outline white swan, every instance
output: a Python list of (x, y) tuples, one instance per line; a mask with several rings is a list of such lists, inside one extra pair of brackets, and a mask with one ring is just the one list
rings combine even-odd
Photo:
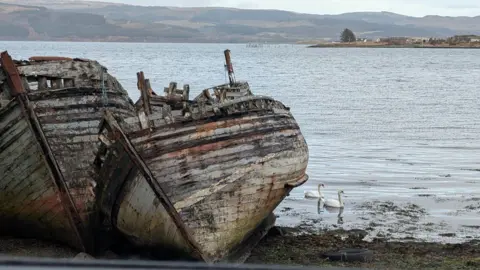
[(338, 193), (338, 200), (332, 199), (326, 199), (324, 203), (325, 207), (330, 208), (342, 208), (344, 207), (344, 203), (342, 199), (341, 194), (345, 193), (342, 191), (344, 190), (339, 190)]
[(324, 197), (321, 191), (321, 187), (324, 187), (324, 184), (319, 184), (318, 186), (318, 190), (316, 191), (306, 191), (304, 192), (305, 198), (322, 198)]

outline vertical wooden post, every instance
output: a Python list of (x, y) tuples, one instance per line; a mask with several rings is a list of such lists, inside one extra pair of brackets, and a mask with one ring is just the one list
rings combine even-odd
[(233, 66), (231, 61), (230, 50), (228, 50), (228, 49), (224, 51), (226, 62), (226, 66), (228, 73), (230, 85), (234, 85), (235, 84), (235, 80)]
[(183, 97), (186, 102), (189, 98), (190, 87), (189, 84), (185, 84), (184, 86)]
[(48, 87), (47, 78), (45, 77), (38, 77), (38, 90), (46, 90)]
[(63, 80), (60, 78), (56, 78), (58, 79), (53, 79), (52, 82), (52, 89), (59, 89), (63, 88)]
[(141, 97), (145, 113), (148, 117), (152, 112), (150, 104), (150, 94), (148, 89), (147, 88), (143, 71), (141, 71), (137, 73), (137, 86), (141, 93)]
[(175, 82), (170, 82), (167, 94), (167, 96), (170, 96), (174, 94), (177, 87), (177, 83)]

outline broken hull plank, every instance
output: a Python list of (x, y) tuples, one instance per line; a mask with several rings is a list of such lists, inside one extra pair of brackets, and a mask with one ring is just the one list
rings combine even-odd
[(12, 101), (0, 111), (0, 161), (0, 221), (0, 232), (32, 237), (40, 235), (44, 238), (58, 240), (68, 243), (80, 249), (81, 245), (74, 229), (69, 222), (68, 216), (64, 208), (53, 178), (48, 165), (43, 157), (43, 153), (34, 134), (31, 130), (27, 119), (22, 114), (22, 109), (16, 101)]
[[(307, 177), (305, 173), (308, 161), (308, 148), (296, 122), (287, 110), (268, 111), (270, 112), (244, 114), (226, 117), (214, 120), (172, 124), (155, 128), (150, 132), (130, 132), (130, 138), (136, 149), (176, 208), (185, 224), (192, 232), (192, 236), (200, 246), (204, 255), (212, 261), (217, 261), (228, 256), (276, 207), (291, 190), (286, 185), (300, 182)], [(168, 215), (158, 202), (152, 189), (140, 174), (136, 177), (128, 180), (118, 200), (119, 206), (116, 215), (116, 227), (125, 234), (135, 238), (135, 243), (141, 246), (160, 246), (166, 243), (180, 249), (186, 249), (171, 232), (175, 230), (174, 226), (164, 223)], [(123, 124), (126, 130), (134, 130), (134, 125)]]

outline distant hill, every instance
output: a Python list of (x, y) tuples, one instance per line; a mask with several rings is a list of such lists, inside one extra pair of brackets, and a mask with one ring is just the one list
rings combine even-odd
[(119, 41), (182, 42), (296, 42), (308, 40), (337, 39), (344, 28), (351, 28), (359, 37), (374, 38), (393, 36), (444, 37), (459, 34), (480, 34), (480, 17), (443, 17), (439, 16), (413, 17), (387, 12), (360, 12), (335, 15), (321, 15), (305, 14), (276, 10), (250, 10), (227, 8), (188, 8), (135, 6), (102, 2), (93, 2), (70, 0), (0, 0), (0, 39), (27, 40), (72, 40)]

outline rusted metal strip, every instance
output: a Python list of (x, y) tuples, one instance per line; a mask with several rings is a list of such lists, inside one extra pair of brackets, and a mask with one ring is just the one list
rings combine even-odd
[(11, 94), (11, 96), (15, 97), (23, 93), (25, 93), (25, 91), (19, 72), (16, 67), (12, 59), (6, 50), (5, 52), (2, 52), (0, 58), (0, 62), (6, 74), (7, 80), (7, 82), (10, 88)]
[(42, 157), (47, 164), (52, 177), (54, 180), (54, 185), (58, 193), (63, 206), (68, 217), (68, 219), (78, 241), (80, 249), (87, 252), (85, 245), (86, 233), (77, 210), (67, 188), (66, 183), (48, 143), (34, 110), (30, 104), (27, 96), (24, 90), (19, 73), (9, 54), (6, 51), (1, 54), (1, 63), (7, 75), (7, 82), (12, 91), (12, 95), (15, 94), (17, 100), (21, 106), (23, 115), (29, 120), (28, 123), (30, 128), (34, 134), (43, 153)]
[(70, 61), (73, 59), (71, 58), (65, 57), (47, 56), (33, 56), (28, 59), (31, 61), (61, 61), (66, 60)]
[(114, 139), (119, 141), (122, 145), (125, 151), (131, 156), (132, 160), (135, 164), (156, 195), (171, 217), (182, 235), (193, 250), (192, 256), (199, 258), (206, 262), (211, 262), (211, 259), (207, 257), (202, 251), (199, 245), (193, 237), (189, 229), (183, 222), (179, 214), (166, 194), (163, 189), (154, 177), (152, 173), (134, 147), (128, 138), (124, 133), (118, 123), (110, 112), (107, 110), (104, 118), (107, 130), (113, 134)]

